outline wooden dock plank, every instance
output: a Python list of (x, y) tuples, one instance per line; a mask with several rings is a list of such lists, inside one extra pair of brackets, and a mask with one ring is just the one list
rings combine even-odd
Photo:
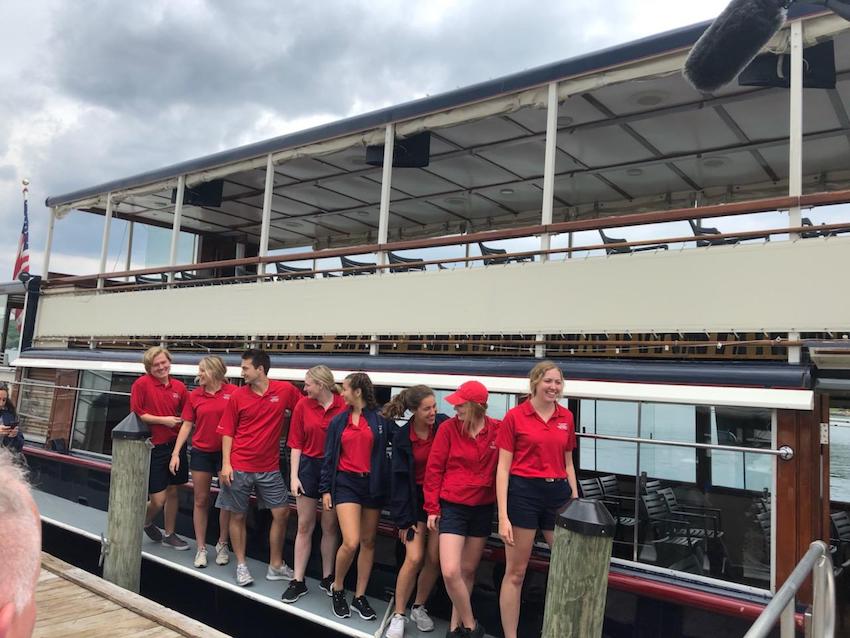
[(43, 553), (41, 573), (36, 594), (37, 618), (34, 636), (38, 638), (67, 638), (77, 636), (89, 638), (113, 638), (117, 635), (136, 636), (143, 638), (228, 638), (223, 633), (133, 593), (129, 592), (48, 555)]

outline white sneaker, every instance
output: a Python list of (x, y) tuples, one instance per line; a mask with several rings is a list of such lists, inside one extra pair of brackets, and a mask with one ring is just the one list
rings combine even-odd
[(395, 613), (391, 618), (388, 628), (385, 634), (385, 638), (403, 638), (404, 634), (404, 626), (408, 619), (402, 614)]
[(294, 579), (294, 570), (284, 563), (278, 569), (269, 564), (266, 575), (266, 579), (271, 581), (290, 580)]
[(410, 615), (412, 621), (414, 621), (419, 631), (424, 632), (429, 632), (434, 630), (434, 623), (428, 614), (427, 609), (421, 605), (416, 607), (412, 608)]
[(223, 566), (228, 564), (230, 559), (229, 554), (227, 543), (222, 543), (218, 542), (215, 547), (216, 555), (215, 561), (217, 565)]
[(197, 550), (194, 560), (194, 566), (197, 568), (205, 568), (207, 565), (207, 552), (206, 547)]
[(247, 565), (243, 563), (244, 564), (238, 564), (236, 568), (236, 581), (239, 586), (246, 586), (252, 584), (254, 580), (250, 573)]

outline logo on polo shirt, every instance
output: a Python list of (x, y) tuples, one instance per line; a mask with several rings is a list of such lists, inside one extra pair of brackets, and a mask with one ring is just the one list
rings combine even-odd
[(276, 403), (280, 401), (280, 398), (276, 395), (274, 395), (270, 397), (270, 402), (272, 403)]
[(491, 441), (489, 444), (489, 449), (494, 450), (496, 449), (496, 445), (494, 441)]
[(228, 400), (232, 397), (231, 396), (230, 394), (223, 394), (223, 399)]
[(171, 394), (172, 395), (174, 399), (179, 399), (179, 394), (175, 392)]
[(569, 424), (567, 423), (559, 423), (557, 426), (558, 429), (563, 430), (568, 430), (569, 428)]

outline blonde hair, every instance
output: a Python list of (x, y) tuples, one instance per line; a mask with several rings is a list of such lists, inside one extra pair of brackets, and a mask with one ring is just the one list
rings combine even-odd
[(33, 509), (34, 505), (25, 469), (10, 451), (0, 446), (0, 484), (3, 488), (0, 492), (0, 535), (3, 539), (3, 578), (0, 578), (0, 609), (10, 602), (14, 603), (15, 610), (18, 614), (25, 609), (34, 594), (34, 589), (40, 564), (41, 528), (37, 513)]
[(424, 399), (428, 397), (434, 396), (434, 392), (430, 387), (420, 384), (403, 390), (391, 398), (389, 402), (382, 408), (382, 416), (389, 419), (397, 419), (403, 416), (408, 409), (412, 412), (417, 410)]
[(172, 355), (166, 348), (159, 346), (153, 346), (146, 351), (143, 356), (143, 364), (146, 372), (150, 373), (153, 362), (160, 354), (164, 354), (171, 363), (172, 359)]
[(466, 415), (462, 422), (462, 429), (464, 433), (472, 439), (472, 435), (471, 430), (473, 425), (479, 420), (483, 419), (486, 416), (487, 404), (483, 404), (472, 401), (469, 401), (463, 404), (467, 406), (467, 410)]
[(325, 365), (319, 364), (307, 370), (306, 374), (311, 377), (314, 381), (323, 386), (331, 392), (336, 394), (340, 393), (341, 389), (339, 385), (335, 383), (333, 372)]
[(537, 387), (542, 380), (546, 373), (553, 369), (558, 371), (562, 382), (564, 379), (563, 371), (553, 362), (548, 360), (537, 363), (532, 369), (529, 374), (530, 389), (529, 396), (533, 398)]
[(225, 380), (227, 370), (224, 362), (219, 356), (211, 355), (202, 358), (199, 363), (199, 367), (203, 366), (207, 373), (217, 381), (222, 382)]

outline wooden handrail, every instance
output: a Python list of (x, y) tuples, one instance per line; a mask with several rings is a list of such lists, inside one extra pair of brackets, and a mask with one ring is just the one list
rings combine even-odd
[[(823, 192), (795, 197), (768, 198), (749, 201), (626, 215), (522, 227), (432, 238), (363, 245), (262, 257), (253, 257), (112, 272), (107, 274), (61, 277), (44, 282), (43, 287), (64, 286), (94, 281), (104, 278), (111, 279), (141, 275), (265, 264), (286, 261), (314, 260), (370, 253), (464, 245), (481, 242), (520, 238), (544, 234), (558, 234), (670, 222), (750, 214), (783, 210), (797, 206), (805, 208), (850, 202), (850, 189), (831, 192)], [(499, 261), (526, 256), (646, 246), (662, 243), (680, 243), (706, 239), (710, 240), (755, 238), (769, 234), (800, 233), (818, 231), (825, 232), (850, 228), (849, 223), (726, 233), (696, 237), (692, 235), (688, 236), (585, 246), (509, 253), (500, 257)], [(305, 271), (299, 275), (334, 273), (372, 269), (385, 270), (389, 268), (404, 269), (402, 264), (389, 264), (350, 268), (339, 268)], [(416, 265), (426, 265), (480, 261), (483, 257), (477, 256), (420, 261)], [(264, 275), (253, 274), (229, 278), (225, 280), (253, 280)], [(162, 286), (158, 284), (131, 285), (135, 289)], [(169, 285), (177, 287), (191, 283), (176, 281)], [(197, 284), (210, 280), (198, 279), (191, 282)], [(285, 276), (270, 272), (266, 277)]]

